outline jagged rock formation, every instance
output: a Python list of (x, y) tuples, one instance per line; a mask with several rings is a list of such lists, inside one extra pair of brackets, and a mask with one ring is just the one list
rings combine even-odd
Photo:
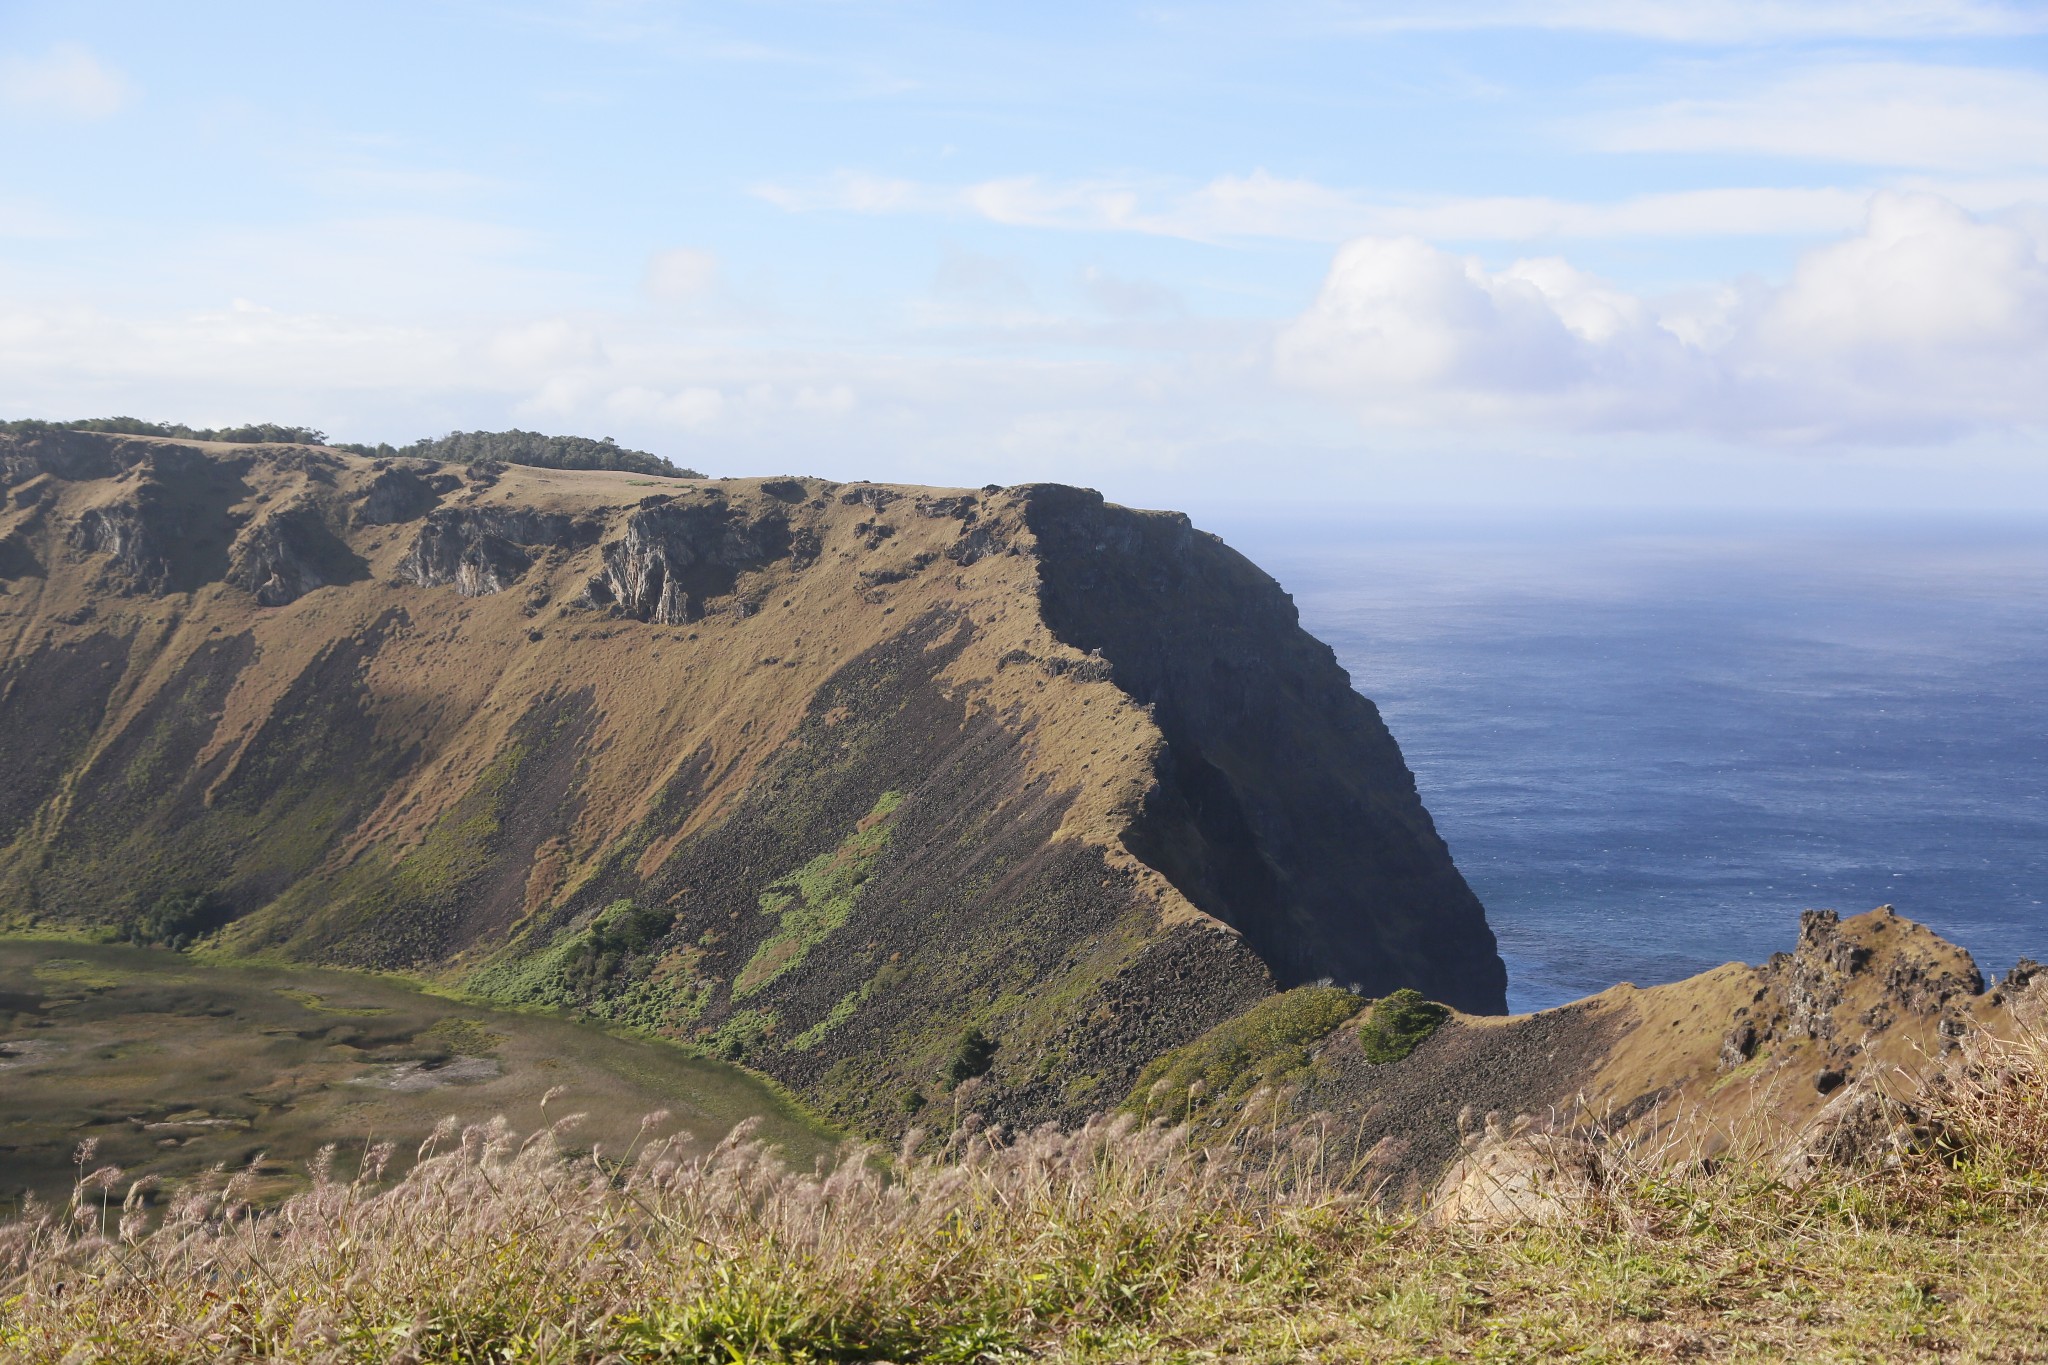
[(1886, 907), (1845, 920), (1831, 910), (1804, 913), (1796, 946), (1760, 967), (1730, 964), (1685, 981), (1644, 989), (1625, 984), (1557, 1009), (1505, 1019), (1455, 1018), (1403, 1060), (1378, 1066), (1367, 1061), (1350, 1024), (1321, 1040), (1291, 1102), (1301, 1111), (1333, 1113), (1342, 1158), (1356, 1163), (1363, 1180), (1398, 1200), (1433, 1203), (1445, 1218), (1562, 1217), (1601, 1145), (1619, 1142), (1689, 1160), (1715, 1156), (1736, 1134), (1771, 1144), (1786, 1178), (1798, 1178), (1821, 1164), (1871, 1160), (1892, 1149), (1912, 1114), (1898, 1103), (1955, 1055), (1960, 1040), (1979, 1028), (2002, 1033), (2048, 1000), (2027, 963), (1989, 992), (1968, 953)]
[[(771, 562), (789, 556), (792, 569), (802, 569), (817, 553), (813, 537), (793, 555), (788, 520), (777, 510), (759, 510), (751, 516), (714, 493), (706, 499), (678, 501), (673, 495), (647, 497), (626, 519), (623, 536), (603, 546), (604, 571), (590, 580), (584, 598), (592, 606), (613, 607), (634, 620), (680, 626), (701, 619), (710, 600), (730, 597), (741, 574), (762, 569)], [(801, 487), (793, 481), (778, 481), (778, 492)]]
[(251, 594), (262, 607), (284, 606), (319, 588), (356, 581), (366, 576), (366, 565), (331, 528), (323, 502), (308, 498), (291, 503), (254, 524), (235, 545), (224, 581)]
[(360, 526), (387, 525), (418, 519), (439, 505), (442, 496), (460, 487), (462, 480), (453, 474), (421, 470), (377, 461), (378, 472), (361, 491), (353, 520)]
[(1430, 827), (1393, 740), (1268, 577), (1176, 516), (1128, 511), (1062, 487), (927, 491), (804, 479), (686, 481), (497, 465), (455, 472), (304, 447), (221, 446), (64, 432), (0, 444), (0, 744), (0, 914), (10, 922), (124, 925), (169, 891), (206, 890), (232, 917), (227, 946), (429, 975), (498, 999), (565, 1007), (697, 1043), (768, 1071), (829, 1112), (868, 1130), (899, 1129), (961, 1082), (991, 1118), (1070, 1118), (1119, 1100), (1144, 1062), (1290, 982), (1328, 975), (1376, 993), (1408, 985), (1476, 1012), (1502, 1009), (1502, 970), (1482, 914)]
[(532, 565), (537, 548), (570, 548), (591, 538), (592, 527), (565, 516), (528, 510), (477, 507), (437, 510), (429, 515), (397, 571), (403, 580), (422, 587), (451, 585), (464, 596), (475, 597), (500, 592), (519, 580)]
[(241, 520), (231, 511), (248, 493), (241, 476), (247, 461), (209, 460), (187, 447), (171, 446), (137, 452), (139, 456), (116, 480), (98, 480), (100, 499), (79, 509), (65, 536), (74, 553), (99, 562), (98, 586), (115, 594), (158, 596), (191, 591), (224, 575), (227, 549)]

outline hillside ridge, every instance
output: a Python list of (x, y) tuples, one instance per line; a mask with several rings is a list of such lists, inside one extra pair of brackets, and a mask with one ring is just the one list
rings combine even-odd
[(461, 469), (301, 445), (230, 445), (53, 430), (0, 440), (0, 741), (23, 775), (0, 799), (0, 902), (14, 920), (172, 934), (165, 897), (227, 947), (326, 963), (407, 970), (513, 1003), (551, 1004), (690, 1041), (768, 1072), (838, 1118), (886, 1131), (969, 1079), (998, 1118), (1072, 1118), (1115, 1101), (1145, 1062), (1274, 990), (1326, 976), (1373, 994), (1408, 985), (1474, 1012), (1500, 1012), (1506, 980), (1482, 911), (1437, 837), (1392, 736), (1270, 577), (1177, 514), (1137, 512), (1059, 485), (929, 490), (794, 477), (712, 481), (486, 464)]

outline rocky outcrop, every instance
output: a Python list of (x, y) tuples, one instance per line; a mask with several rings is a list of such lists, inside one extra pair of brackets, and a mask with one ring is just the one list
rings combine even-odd
[[(66, 536), (74, 551), (100, 561), (100, 585), (119, 595), (160, 595), (189, 592), (224, 575), (229, 545), (241, 520), (233, 508), (249, 491), (243, 480), (249, 458), (214, 460), (190, 446), (168, 445), (147, 452), (112, 483), (111, 496), (80, 511)], [(91, 467), (91, 462), (80, 456), (68, 468)]]
[[(1829, 1168), (1871, 1166), (1939, 1139), (1941, 1094), (1998, 1070), (2004, 1040), (2038, 1029), (2048, 1010), (2048, 974), (2024, 963), (1989, 992), (1968, 953), (1887, 907), (1848, 919), (1826, 910), (1802, 914), (1796, 946), (1759, 967), (1729, 964), (1688, 980), (1642, 989), (1624, 984), (1563, 1007), (1495, 1022), (1454, 1017), (1402, 1059), (1374, 1062), (1353, 1019), (1307, 1047), (1311, 1062), (1260, 1114), (1260, 1122), (1317, 1121), (1328, 1127), (1327, 1159), (1389, 1202), (1427, 1208), (1440, 1220), (1484, 1222), (1567, 1220), (1598, 1187), (1608, 1159), (1620, 1155), (1623, 1174), (1668, 1162), (1713, 1160), (1734, 1145), (1792, 1183)], [(1225, 1131), (1242, 1116), (1225, 1109), (1202, 1120)], [(1126, 1104), (1141, 1110), (1146, 1097), (1133, 1091)]]
[(424, 588), (451, 585), (463, 596), (478, 597), (500, 592), (519, 580), (533, 564), (536, 550), (552, 547), (568, 548), (591, 541), (595, 527), (566, 516), (516, 509), (465, 507), (440, 509), (430, 514), (398, 568), (400, 579)]
[(412, 521), (424, 516), (438, 506), (442, 496), (459, 487), (462, 481), (456, 475), (392, 465), (386, 463), (361, 491), (353, 519), (357, 525), (388, 525)]
[(70, 430), (52, 430), (0, 440), (0, 487), (14, 487), (46, 473), (52, 478), (67, 481), (112, 478), (139, 461), (156, 454), (156, 448), (147, 443)]
[(1760, 972), (1756, 997), (1742, 1008), (1718, 1051), (1723, 1070), (1737, 1068), (1774, 1043), (1786, 1040), (1816, 1044), (1814, 1085), (1823, 1095), (1837, 1089), (1856, 1068), (1859, 1057), (1904, 1018), (1930, 1022), (1944, 1050), (1967, 1031), (1970, 1003), (1985, 993), (1982, 977), (1968, 955), (1883, 906), (1864, 917), (1857, 933), (1846, 933), (1839, 915), (1830, 909), (1804, 912), (1794, 951), (1775, 954)]
[[(592, 606), (614, 608), (633, 619), (667, 625), (685, 624), (702, 618), (710, 602), (731, 595), (740, 575), (792, 556), (799, 568), (816, 554), (814, 538), (793, 539), (787, 518), (775, 511), (750, 515), (719, 498), (687, 501), (658, 496), (646, 499), (626, 519), (623, 536), (603, 546), (603, 571), (587, 584), (584, 600)], [(776, 490), (763, 489), (784, 502), (795, 480), (779, 480)]]
[(32, 543), (33, 523), (26, 521), (21, 525), (11, 527), (4, 533), (0, 533), (0, 580), (42, 576), (45, 571)]
[(253, 595), (261, 606), (282, 607), (321, 587), (358, 581), (367, 576), (367, 566), (331, 528), (322, 502), (305, 498), (274, 512), (249, 528), (235, 546), (225, 581)]

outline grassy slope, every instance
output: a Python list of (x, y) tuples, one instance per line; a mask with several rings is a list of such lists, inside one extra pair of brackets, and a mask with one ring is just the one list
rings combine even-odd
[(123, 1238), (119, 1176), (85, 1177), (76, 1209), (0, 1232), (0, 1347), (22, 1362), (265, 1359), (297, 1361), (1003, 1361), (1702, 1359), (2040, 1359), (2048, 1285), (2048, 1057), (2034, 1041), (1987, 1058), (1978, 1083), (1922, 1098), (1923, 1115), (1941, 1136), (1878, 1170), (1831, 1169), (1795, 1188), (1740, 1155), (1673, 1173), (1615, 1149), (1551, 1222), (1460, 1226), (1379, 1212), (1323, 1185), (1314, 1127), (1247, 1128), (1229, 1150), (1195, 1151), (1174, 1131), (1119, 1122), (1000, 1143), (961, 1134), (940, 1152), (900, 1157), (886, 1179), (875, 1162), (845, 1161), (832, 1176), (791, 1175), (742, 1137), (694, 1160), (656, 1144), (596, 1173), (504, 1128), (474, 1127), (391, 1188), (323, 1184), (275, 1220), (246, 1218), (232, 1182), (182, 1202), (164, 1232)]

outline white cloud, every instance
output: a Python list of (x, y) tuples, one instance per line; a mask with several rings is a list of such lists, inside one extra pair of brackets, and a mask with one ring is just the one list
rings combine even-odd
[(604, 398), (602, 406), (607, 415), (623, 420), (675, 428), (692, 429), (706, 425), (718, 419), (726, 405), (725, 396), (716, 388), (703, 385), (689, 385), (673, 390), (632, 384), (613, 391)]
[[(792, 212), (912, 213), (978, 217), (1008, 225), (1067, 231), (1133, 233), (1211, 242), (1258, 238), (1335, 243), (1366, 234), (1463, 241), (1825, 234), (1848, 230), (1860, 221), (1869, 192), (1837, 187), (1734, 187), (1647, 194), (1603, 204), (1539, 196), (1374, 196), (1256, 170), (1247, 175), (1223, 175), (1193, 189), (1161, 182), (1063, 181), (1024, 176), (948, 187), (844, 174), (810, 187), (761, 186), (756, 194)], [(2000, 182), (1966, 198), (2006, 204), (2023, 190), (2048, 197), (2048, 181)]]
[(570, 369), (600, 365), (606, 360), (602, 342), (592, 329), (562, 319), (549, 319), (503, 329), (490, 339), (486, 348), (489, 358), (500, 368), (518, 374), (550, 374)]
[(650, 259), (645, 279), (646, 291), (656, 299), (668, 302), (683, 302), (700, 298), (715, 284), (718, 273), (718, 259), (709, 251), (693, 248), (681, 247), (658, 253)]
[(89, 50), (77, 44), (65, 42), (36, 57), (12, 55), (0, 57), (0, 102), (22, 111), (78, 119), (102, 119), (116, 114), (133, 96), (133, 86), (122, 73), (100, 62)]
[(1967, 169), (2048, 168), (2048, 76), (2023, 70), (1870, 62), (1813, 67), (1735, 95), (1681, 99), (1605, 117), (1589, 131), (1594, 145), (1606, 151), (1758, 154), (1879, 166), (1925, 168), (1954, 173)]
[(1449, 427), (1528, 422), (1575, 430), (1623, 429), (1695, 432), (1797, 441), (1916, 441), (1980, 430), (2026, 428), (2048, 420), (2048, 266), (2048, 223), (2020, 216), (1985, 221), (1935, 196), (1885, 193), (1874, 197), (1861, 232), (1808, 254), (1782, 288), (1721, 289), (1666, 310), (1589, 278), (1558, 259), (1523, 261), (1497, 272), (1413, 238), (1362, 238), (1341, 248), (1314, 304), (1282, 332), (1275, 349), (1277, 371), (1285, 382), (1340, 397), (1372, 419)]
[(1677, 43), (1738, 44), (1823, 39), (1894, 39), (2023, 35), (2048, 31), (2048, 17), (2033, 3), (1998, 3), (1994, 0), (1461, 0), (1457, 5), (1378, 2), (1349, 5), (1343, 12), (1350, 27), (1365, 31), (1440, 30), (1523, 28), (1616, 33)]

